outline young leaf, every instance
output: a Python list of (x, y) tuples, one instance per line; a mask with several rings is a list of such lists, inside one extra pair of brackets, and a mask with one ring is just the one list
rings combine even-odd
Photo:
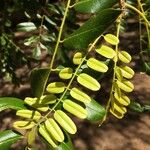
[(118, 105), (114, 102), (111, 107), (112, 110), (115, 110), (121, 114), (125, 114), (127, 111), (125, 107), (121, 106)]
[(55, 121), (54, 119), (50, 118), (51, 119), (47, 119), (45, 123), (45, 126), (49, 132), (50, 132), (54, 139), (60, 142), (63, 142), (64, 140), (64, 135), (62, 131), (58, 125)]
[(42, 104), (47, 104), (45, 105), (49, 104), (47, 105), (55, 103), (57, 99), (57, 98), (54, 94), (51, 94), (47, 95), (43, 95), (41, 98), (39, 103)]
[(30, 111), (32, 110), (18, 110), (16, 113), (16, 115), (24, 118), (32, 119), (37, 121), (41, 118), (41, 114), (37, 111), (32, 111), (34, 110)]
[(77, 80), (80, 84), (89, 89), (94, 91), (98, 91), (100, 89), (100, 85), (98, 81), (92, 77), (87, 74), (83, 73), (81, 73), (77, 78)]
[(61, 126), (69, 133), (71, 134), (75, 134), (77, 130), (76, 126), (72, 120), (71, 121), (70, 117), (67, 116), (63, 111), (59, 110), (57, 110), (56, 112), (55, 110), (54, 117), (55, 119), (60, 125)]
[(50, 134), (46, 128), (45, 125), (40, 125), (39, 130), (39, 132), (46, 141), (54, 148), (56, 148), (58, 146), (57, 143), (55, 143)]
[(87, 47), (89, 44), (90, 43), (105, 31), (117, 18), (120, 13), (120, 11), (119, 10), (107, 9), (102, 11), (101, 11), (96, 15), (94, 16), (86, 22), (85, 23), (85, 24), (75, 31), (64, 40), (64, 46), (71, 49), (82, 49), (87, 48)]
[(119, 113), (117, 110), (111, 108), (110, 111), (116, 118), (121, 119), (124, 117), (124, 114)]
[(119, 43), (119, 39), (114, 35), (110, 34), (106, 34), (104, 37), (105, 41), (106, 41), (111, 44), (113, 45), (117, 45)]
[(120, 51), (122, 52), (119, 52), (118, 56), (121, 61), (125, 63), (130, 63), (130, 62), (132, 58), (130, 54), (125, 51)]
[(11, 130), (7, 130), (3, 131), (0, 131), (0, 149), (3, 150), (10, 150), (10, 146), (14, 143), (22, 138), (22, 136), (21, 135), (16, 133)]
[(106, 65), (102, 62), (94, 58), (90, 58), (87, 62), (87, 64), (90, 68), (99, 72), (103, 72), (103, 73), (107, 72), (108, 68), (107, 65)]
[(126, 92), (132, 92), (134, 88), (134, 86), (130, 81), (124, 80), (121, 81), (117, 80), (117, 82), (116, 82), (119, 88), (125, 91)]
[(70, 95), (75, 99), (80, 101), (84, 103), (90, 103), (91, 99), (87, 94), (76, 88), (72, 88), (70, 92)]
[(35, 97), (40, 98), (42, 96), (45, 89), (47, 79), (49, 76), (50, 69), (49, 68), (39, 69), (35, 68), (37, 69), (32, 70), (30, 79), (31, 81), (31, 86), (32, 92)]
[(82, 53), (80, 52), (78, 52), (74, 54), (73, 58), (73, 62), (75, 65), (79, 65), (82, 61)]
[(117, 0), (79, 0), (75, 5), (75, 10), (81, 13), (94, 13), (102, 10), (108, 8), (110, 8), (118, 2)]
[(54, 83), (50, 83), (47, 87), (46, 90), (51, 93), (62, 93), (65, 89), (65, 84), (62, 82), (52, 82)]
[(27, 139), (29, 145), (32, 145), (36, 138), (37, 128), (35, 127), (31, 129), (28, 134)]
[(70, 79), (72, 76), (73, 72), (72, 68), (66, 68), (62, 69), (59, 73), (59, 77), (62, 79)]
[(123, 77), (128, 78), (126, 79), (130, 79), (134, 76), (134, 72), (130, 67), (126, 66), (121, 66), (120, 69)]
[(87, 119), (91, 121), (99, 121), (105, 116), (106, 112), (107, 111), (103, 108), (105, 107), (103, 107), (98, 103), (94, 100), (92, 99), (90, 103), (86, 104), (84, 105), (86, 105), (86, 109), (88, 113), (87, 115)]
[(34, 127), (35, 125), (36, 124), (32, 121), (17, 121), (13, 123), (13, 127), (17, 129), (30, 129)]
[(105, 57), (108, 58), (112, 59), (116, 54), (116, 53), (113, 49), (108, 46), (104, 45), (103, 44), (100, 48), (96, 49), (96, 52)]
[(11, 97), (1, 97), (0, 100), (0, 111), (2, 111), (6, 109), (9, 109), (10, 108), (15, 110), (26, 109), (26, 106), (25, 108), (23, 100), (17, 98)]
[(72, 114), (78, 117), (78, 118), (85, 119), (87, 116), (87, 111), (82, 107), (78, 104), (72, 101), (67, 99), (68, 100), (64, 100), (63, 104), (63, 108)]
[(127, 106), (130, 104), (130, 99), (124, 94), (122, 92), (120, 97), (119, 95), (116, 91), (114, 94), (115, 99), (122, 105)]

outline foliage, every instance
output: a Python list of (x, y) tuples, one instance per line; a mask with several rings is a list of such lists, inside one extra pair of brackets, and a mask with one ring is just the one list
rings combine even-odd
[[(109, 114), (109, 112), (117, 118), (122, 119), (126, 113), (128, 107), (132, 110), (139, 112), (149, 111), (149, 105), (142, 106), (136, 102), (131, 101), (127, 94), (134, 90), (134, 85), (130, 80), (134, 75), (133, 69), (128, 65), (132, 60), (132, 56), (125, 50), (120, 50), (119, 45), (122, 41), (118, 38), (124, 28), (123, 24), (133, 10), (139, 16), (140, 36), (140, 56), (144, 71), (148, 74), (150, 73), (150, 66), (147, 58), (150, 50), (150, 37), (149, 8), (148, 10), (149, 0), (144, 4), (139, 0), (135, 4), (130, 1), (126, 2), (121, 0), (119, 4), (117, 0), (83, 0), (51, 3), (48, 1), (34, 1), (28, 0), (29, 6), (25, 0), (14, 0), (10, 2), (1, 1), (5, 9), (0, 10), (2, 15), (0, 30), (2, 34), (0, 35), (1, 59), (0, 68), (4, 75), (9, 74), (14, 79), (16, 79), (15, 70), (18, 64), (28, 64), (29, 67), (32, 60), (40, 61), (43, 50), (52, 57), (49, 65), (45, 68), (36, 68), (32, 69), (30, 78), (33, 97), (27, 97), (23, 100), (11, 97), (4, 97), (0, 98), (0, 111), (10, 108), (10, 109), (17, 110), (16, 114), (20, 119), (13, 123), (13, 127), (18, 130), (26, 130), (26, 135), (21, 135), (10, 130), (0, 132), (0, 149), (9, 149), (10, 145), (26, 136), (27, 143), (26, 150), (37, 149), (32, 147), (37, 135), (52, 149), (57, 150), (72, 150), (73, 146), (70, 138), (70, 134), (76, 134), (78, 126), (73, 120), (72, 116), (93, 122), (97, 121), (101, 124), (105, 121)], [(113, 73), (110, 91), (109, 98), (105, 106), (102, 106), (95, 97), (95, 92), (99, 92), (101, 85), (100, 83), (107, 73), (111, 77)], [(80, 12), (90, 17), (81, 25), (76, 25), (76, 17)], [(11, 33), (15, 32), (27, 35), (15, 42), (15, 35)], [(32, 55), (26, 56), (23, 50), (25, 48), (33, 49)], [(13, 21), (13, 16), (19, 13), (20, 20)], [(143, 35), (142, 30), (143, 24), (147, 33)], [(66, 54), (70, 52), (73, 53), (72, 59)], [(57, 81), (53, 78), (57, 75)], [(112, 32), (116, 29), (116, 33)], [(56, 64), (56, 57), (58, 62)]]

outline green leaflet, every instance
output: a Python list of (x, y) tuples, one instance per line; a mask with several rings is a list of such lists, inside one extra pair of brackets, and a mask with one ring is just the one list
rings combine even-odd
[(117, 111), (116, 110), (111, 108), (110, 111), (116, 118), (121, 119), (124, 117), (124, 114), (122, 114)]
[(91, 58), (87, 60), (87, 64), (90, 68), (99, 72), (103, 72), (103, 73), (107, 72), (108, 68), (106, 64), (103, 63), (105, 62), (102, 62), (94, 58)]
[(33, 22), (21, 22), (23, 23), (19, 23), (17, 26), (17, 29), (20, 31), (29, 32), (37, 29), (37, 28)]
[(37, 111), (32, 111), (34, 110), (30, 111), (32, 110), (18, 110), (16, 113), (16, 115), (24, 118), (32, 119), (37, 121), (41, 118), (41, 114)]
[(128, 78), (126, 79), (130, 79), (134, 76), (134, 72), (130, 67), (126, 66), (122, 66), (120, 67), (119, 67), (121, 71), (123, 77)]
[(54, 148), (56, 148), (58, 145), (55, 143), (50, 134), (47, 130), (45, 126), (46, 125), (40, 125), (39, 129), (39, 133), (42, 135), (45, 140), (47, 140), (50, 145)]
[(87, 117), (87, 113), (86, 109), (85, 109), (78, 104), (72, 101), (67, 99), (68, 100), (64, 100), (63, 105), (64, 109), (66, 110), (72, 114), (78, 117), (78, 118), (85, 119)]
[(121, 61), (125, 63), (129, 63), (131, 60), (132, 59), (130, 54), (125, 51), (120, 51), (118, 55), (118, 57)]
[(34, 127), (35, 125), (36, 124), (32, 121), (17, 121), (13, 123), (13, 127), (17, 129), (30, 129)]
[(79, 65), (82, 61), (82, 57), (83, 57), (81, 52), (78, 52), (74, 54), (73, 58), (73, 62), (75, 65)]
[(67, 116), (64, 112), (60, 110), (56, 110), (54, 114), (54, 117), (55, 119), (60, 125), (61, 126), (69, 133), (71, 134), (75, 134), (77, 130), (76, 126), (72, 120), (71, 121), (70, 117)]
[(59, 73), (59, 77), (62, 79), (70, 79), (72, 76), (73, 72), (72, 68), (66, 68), (62, 69)]
[(47, 119), (45, 123), (45, 125), (48, 131), (50, 132), (54, 139), (60, 142), (63, 142), (64, 140), (64, 135), (62, 131), (58, 125), (55, 121), (54, 119), (50, 118), (51, 119)]
[(83, 73), (81, 73), (77, 78), (77, 80), (80, 84), (89, 89), (94, 91), (98, 91), (100, 89), (100, 85), (98, 81), (92, 77), (87, 74)]
[(23, 138), (23, 136), (19, 134), (14, 132), (11, 130), (6, 130), (4, 131), (0, 131), (0, 150), (10, 150), (10, 146), (19, 140)]
[(59, 93), (62, 93), (65, 89), (65, 84), (62, 82), (54, 82), (52, 83), (51, 83), (47, 86), (46, 90), (51, 93), (57, 93), (55, 94)]
[(91, 99), (87, 94), (76, 88), (72, 88), (70, 92), (70, 95), (75, 99), (80, 101), (84, 103), (90, 103)]
[(1, 97), (0, 100), (0, 111), (4, 111), (2, 110), (9, 109), (10, 108), (15, 110), (26, 109), (25, 105), (24, 104), (23, 100), (17, 98), (11, 97)]
[(114, 35), (110, 34), (106, 34), (104, 37), (105, 41), (106, 41), (111, 44), (114, 45), (120, 44), (119, 43), (119, 39)]
[(116, 67), (114, 71), (115, 71), (115, 76), (116, 74), (117, 79), (121, 81), (123, 78), (123, 76), (120, 68), (118, 67)]
[(86, 109), (88, 113), (87, 118), (87, 120), (94, 121), (99, 121), (104, 118), (104, 117), (106, 114), (106, 109), (105, 111), (104, 107), (102, 107), (99, 103), (92, 99), (90, 103), (86, 103), (85, 106), (86, 104)]
[(46, 83), (47, 78), (48, 80), (50, 69), (48, 68), (40, 68), (38, 69), (36, 68), (32, 70), (30, 78), (31, 84), (32, 94), (33, 92), (34, 97), (40, 98), (43, 94), (45, 89)]
[(111, 58), (110, 59), (114, 58), (115, 55), (116, 57), (116, 52), (111, 48), (105, 45), (102, 45), (100, 48), (96, 49), (96, 52), (103, 56), (107, 58)]
[(126, 92), (132, 92), (134, 88), (134, 86), (130, 81), (124, 80), (121, 81), (117, 80), (117, 82), (116, 82), (119, 88), (125, 91)]
[(115, 99), (122, 105), (127, 106), (130, 104), (130, 100), (127, 96), (122, 93), (121, 92), (121, 96), (120, 97), (116, 91), (114, 94)]

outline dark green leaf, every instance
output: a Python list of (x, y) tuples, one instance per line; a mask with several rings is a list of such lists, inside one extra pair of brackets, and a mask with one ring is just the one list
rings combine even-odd
[(75, 10), (82, 13), (94, 13), (102, 10), (108, 8), (110, 8), (118, 2), (118, 0), (79, 0), (79, 2), (77, 2), (75, 6)]
[(87, 119), (91, 121), (99, 121), (105, 116), (106, 112), (104, 108), (105, 107), (103, 107), (98, 103), (94, 100), (92, 99), (90, 103), (86, 104), (86, 109), (88, 113)]
[(74, 150), (72, 142), (70, 137), (68, 133), (67, 135), (67, 132), (65, 132), (65, 138), (64, 142), (63, 142), (54, 150)]
[(17, 98), (9, 97), (1, 97), (0, 100), (0, 111), (2, 111), (6, 109), (9, 109), (10, 108), (15, 110), (26, 109), (26, 106), (25, 108), (23, 100)]
[(132, 101), (131, 102), (129, 106), (130, 109), (136, 112), (143, 112), (144, 109), (143, 108), (140, 104), (140, 103)]
[(0, 150), (9, 150), (11, 145), (17, 141), (22, 138), (22, 136), (16, 133), (11, 130), (4, 130), (6, 131), (1, 131), (0, 134)]
[(150, 62), (144, 62), (144, 70), (146, 73), (146, 74), (150, 75)]
[(150, 105), (144, 105), (144, 111), (146, 111), (150, 112)]
[(104, 10), (98, 13), (98, 15), (94, 16), (85, 23), (85, 24), (75, 31), (69, 36), (64, 40), (64, 46), (71, 49), (83, 49), (87, 47), (91, 42), (105, 31), (116, 19), (120, 13), (120, 11), (119, 10), (107, 9), (108, 10)]
[(33, 94), (35, 97), (40, 98), (42, 96), (45, 89), (46, 82), (49, 75), (50, 70), (49, 68), (39, 69), (35, 68), (37, 69), (32, 70), (31, 75), (31, 86)]

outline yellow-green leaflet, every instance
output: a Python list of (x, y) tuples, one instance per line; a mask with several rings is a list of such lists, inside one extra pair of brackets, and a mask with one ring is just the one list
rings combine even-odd
[(57, 99), (57, 97), (55, 95), (51, 94), (47, 95), (45, 95), (40, 98), (40, 104), (46, 104), (46, 105), (55, 103)]
[(100, 85), (98, 81), (92, 77), (87, 74), (83, 73), (81, 73), (77, 78), (77, 80), (80, 84), (89, 89), (94, 91), (98, 91), (100, 89)]
[(125, 51), (120, 51), (122, 52), (119, 52), (118, 56), (121, 61), (125, 63), (130, 63), (131, 59), (132, 59), (130, 54)]
[(82, 53), (80, 52), (79, 52), (75, 53), (75, 55), (73, 57), (73, 63), (77, 65), (79, 65), (81, 63), (82, 59)]
[(31, 119), (38, 121), (41, 117), (41, 114), (37, 111), (32, 111), (34, 110), (30, 111), (32, 110), (18, 110), (16, 114), (18, 116)]
[(27, 141), (29, 145), (32, 145), (36, 138), (36, 136), (37, 128), (35, 127), (31, 129), (27, 136)]
[(47, 120), (46, 119), (45, 125), (48, 131), (50, 132), (54, 139), (60, 142), (63, 142), (64, 140), (64, 135), (62, 131), (58, 125), (55, 121), (55, 120), (51, 118)]
[(99, 72), (104, 72), (102, 73), (107, 72), (108, 68), (107, 65), (106, 65), (102, 62), (94, 58), (90, 58), (87, 62), (87, 64), (90, 68)]
[(70, 68), (66, 68), (62, 69), (59, 73), (59, 77), (62, 79), (70, 79), (72, 76), (73, 70)]
[(52, 82), (54, 83), (50, 83), (47, 87), (46, 90), (51, 93), (62, 93), (63, 92), (65, 88), (65, 84), (62, 82)]
[(39, 132), (43, 137), (46, 141), (47, 140), (50, 145), (52, 145), (52, 147), (56, 148), (58, 146), (54, 141), (51, 136), (49, 132), (48, 134), (48, 132), (44, 125), (41, 125), (39, 128)]
[(119, 112), (114, 109), (113, 111), (111, 107), (110, 111), (116, 118), (121, 119), (124, 117), (124, 114), (119, 113)]
[(130, 81), (124, 80), (121, 81), (117, 80), (117, 82), (116, 82), (119, 88), (125, 91), (126, 92), (132, 92), (134, 88), (134, 86)]
[(98, 49), (96, 49), (96, 52), (105, 57), (108, 58), (112, 59), (116, 54), (116, 52), (111, 48), (105, 45), (103, 45)]
[(37, 110), (44, 112), (48, 111), (49, 107), (50, 106), (39, 106), (34, 108), (38, 109)]
[(127, 66), (123, 66), (121, 67), (120, 68), (123, 78), (124, 77), (128, 79), (131, 79), (134, 75), (134, 71), (129, 67)]
[(112, 109), (114, 109), (118, 111), (119, 113), (124, 114), (128, 111), (127, 110), (125, 107), (117, 105), (115, 102), (112, 104)]
[(87, 117), (87, 113), (86, 109), (85, 109), (78, 104), (72, 101), (67, 99), (68, 100), (64, 100), (63, 104), (63, 108), (72, 114), (78, 117), (79, 118), (83, 119)]
[(119, 67), (116, 67), (115, 69), (115, 73), (117, 77), (117, 79), (121, 81), (123, 78), (121, 70)]
[(17, 129), (30, 129), (34, 127), (35, 125), (36, 124), (32, 121), (17, 121), (13, 123), (13, 127)]
[(24, 101), (24, 102), (30, 106), (31, 106), (37, 103), (37, 98), (26, 97)]
[(116, 91), (114, 94), (115, 99), (122, 105), (127, 106), (130, 104), (130, 100), (127, 96), (122, 93), (120, 97)]
[(105, 40), (109, 43), (113, 45), (117, 45), (119, 43), (119, 39), (114, 35), (110, 34), (106, 34), (104, 37)]
[(76, 88), (72, 88), (70, 92), (70, 95), (75, 99), (80, 101), (84, 103), (90, 103), (91, 99), (87, 94)]
[(72, 120), (71, 121), (70, 117), (67, 116), (64, 112), (60, 110), (56, 110), (54, 114), (54, 117), (55, 119), (60, 125), (61, 126), (69, 133), (71, 134), (75, 134), (77, 130), (76, 126)]

